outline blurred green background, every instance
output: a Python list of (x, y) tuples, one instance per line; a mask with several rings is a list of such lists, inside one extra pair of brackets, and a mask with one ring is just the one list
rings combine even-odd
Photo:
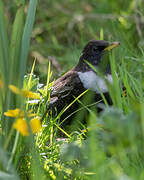
[[(59, 64), (53, 67), (54, 76), (62, 73), (66, 71), (76, 64), (80, 55), (82, 49), (87, 42), (91, 39), (102, 39), (113, 41), (121, 41), (121, 49), (120, 53), (127, 55), (130, 53), (134, 56), (139, 46), (143, 48), (144, 42), (143, 34), (144, 15), (143, 17), (144, 7), (144, 0), (128, 0), (130, 1), (116, 0), (118, 1), (113, 0), (107, 1), (109, 0), (68, 0), (70, 1), (62, 0), (57, 0), (53, 1), (47, 0), (39, 1), (37, 9), (36, 19), (35, 24), (32, 35), (31, 47), (29, 56), (28, 67), (28, 71), (32, 70), (31, 69), (31, 65), (35, 56), (37, 59), (37, 66), (35, 71), (40, 77), (42, 82), (45, 82), (47, 74), (48, 60), (48, 56), (53, 56), (55, 61)], [(7, 8), (6, 13), (9, 20), (7, 25), (10, 26), (15, 14), (16, 10), (16, 5), (9, 0), (5, 1), (5, 3)], [(27, 11), (27, 8), (24, 9)]]

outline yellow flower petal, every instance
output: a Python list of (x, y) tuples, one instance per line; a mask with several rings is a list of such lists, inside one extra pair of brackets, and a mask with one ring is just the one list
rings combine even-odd
[(19, 114), (20, 117), (24, 117), (24, 111), (20, 110), (21, 109), (15, 108), (17, 109), (9, 110), (6, 112), (4, 112), (5, 117), (6, 116), (13, 117), (17, 117)]
[(16, 94), (20, 94), (20, 89), (19, 89), (15, 86), (13, 85), (9, 85), (9, 89), (14, 93)]
[(40, 94), (39, 93), (35, 93), (26, 89), (21, 89), (21, 90), (15, 86), (13, 85), (9, 85), (9, 88), (13, 93), (22, 95), (23, 96), (29, 98), (36, 99), (40, 99)]
[(40, 99), (40, 94), (39, 93), (35, 93), (31, 91), (27, 90), (22, 89), (24, 90), (21, 91), (23, 96), (29, 98), (36, 99)]
[(33, 118), (30, 122), (30, 124), (32, 131), (32, 133), (37, 133), (41, 128), (41, 124), (40, 119), (36, 117), (37, 118)]
[(33, 117), (37, 115), (34, 113), (28, 113), (28, 117)]
[(14, 122), (13, 127), (19, 131), (23, 136), (28, 136), (28, 128), (26, 120), (22, 118), (18, 118), (20, 119), (17, 119), (15, 123)]
[(29, 110), (28, 113), (28, 117), (33, 117), (37, 115), (38, 114), (33, 113), (33, 110)]

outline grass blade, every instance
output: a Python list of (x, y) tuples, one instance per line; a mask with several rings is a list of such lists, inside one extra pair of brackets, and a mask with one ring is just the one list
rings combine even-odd
[(9, 83), (11, 84), (15, 84), (16, 86), (18, 82), (18, 78), (17, 80), (19, 73), (19, 66), (20, 50), (22, 48), (20, 48), (22, 37), (24, 25), (24, 6), (20, 6), (18, 10), (17, 11), (13, 26), (11, 41), (10, 48), (10, 75), (9, 79), (10, 77)]
[(31, 35), (34, 22), (36, 10), (37, 2), (37, 0), (30, 0), (29, 9), (28, 8), (28, 13), (25, 26), (24, 29), (24, 31), (22, 41), (21, 53), (20, 60), (20, 77), (21, 87), (23, 83), (23, 79), (26, 68), (27, 59), (30, 42), (30, 39)]
[(8, 44), (8, 40), (6, 28), (4, 20), (4, 10), (2, 0), (0, 0), (0, 65), (1, 63), (0, 70), (1, 75), (2, 73), (2, 78), (5, 84), (6, 82), (7, 84), (7, 78), (8, 78), (7, 74), (8, 70), (8, 63), (9, 57), (8, 53), (9, 55), (8, 50), (9, 52)]

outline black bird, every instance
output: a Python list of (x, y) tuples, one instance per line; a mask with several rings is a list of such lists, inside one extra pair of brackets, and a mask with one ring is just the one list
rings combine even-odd
[[(97, 97), (96, 99), (99, 100), (101, 97), (100, 92), (101, 90), (104, 94), (108, 94), (108, 90), (104, 79), (99, 76), (98, 75), (92, 67), (93, 66), (94, 67), (99, 70), (104, 72), (105, 78), (107, 78), (112, 84), (112, 79), (110, 67), (108, 60), (104, 61), (103, 59), (105, 52), (110, 50), (116, 47), (121, 43), (117, 42), (113, 42), (111, 43), (107, 41), (101, 40), (90, 40), (86, 45), (83, 50), (78, 63), (77, 65), (61, 77), (57, 79), (54, 83), (50, 96), (50, 102), (48, 103), (48, 107), (42, 118), (42, 121), (51, 108), (52, 112), (56, 112), (58, 113), (65, 107), (71, 103), (77, 97), (87, 89), (94, 91)], [(73, 106), (68, 109), (70, 109), (66, 115), (69, 115), (73, 110), (76, 106), (74, 104)], [(91, 67), (89, 64), (93, 65)]]

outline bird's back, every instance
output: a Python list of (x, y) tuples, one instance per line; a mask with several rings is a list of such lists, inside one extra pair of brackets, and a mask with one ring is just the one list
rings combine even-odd
[(49, 105), (53, 110), (54, 108), (56, 109), (58, 113), (66, 106), (70, 104), (74, 99), (86, 90), (83, 86), (79, 78), (77, 71), (76, 72), (74, 68), (73, 69), (69, 71), (61, 77), (55, 81), (54, 85), (53, 85), (50, 97), (50, 101)]

